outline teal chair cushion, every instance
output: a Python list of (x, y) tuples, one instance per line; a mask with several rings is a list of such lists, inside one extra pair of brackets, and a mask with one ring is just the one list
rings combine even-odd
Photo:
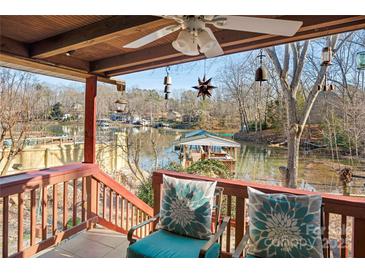
[(247, 253), (245, 256), (245, 258), (260, 258), (251, 254)]
[[(161, 229), (136, 242), (128, 247), (127, 252), (127, 257), (130, 258), (195, 258), (199, 257), (199, 251), (207, 241), (178, 235)], [(220, 245), (216, 242), (208, 251), (206, 254), (206, 258), (215, 258), (219, 257), (220, 249)]]

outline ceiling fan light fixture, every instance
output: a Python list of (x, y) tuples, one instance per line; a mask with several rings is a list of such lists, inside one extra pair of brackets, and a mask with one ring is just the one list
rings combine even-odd
[(199, 46), (200, 50), (200, 52), (204, 53), (208, 51), (213, 48), (216, 44), (215, 40), (213, 39), (212, 38), (207, 31), (203, 30), (199, 33), (199, 34), (197, 38), (197, 42)]
[(174, 49), (186, 55), (192, 55), (190, 56), (199, 55), (199, 53), (196, 41), (194, 41), (194, 37), (188, 31), (184, 30), (182, 30), (179, 34), (177, 39), (176, 40), (172, 42), (172, 47), (173, 45)]

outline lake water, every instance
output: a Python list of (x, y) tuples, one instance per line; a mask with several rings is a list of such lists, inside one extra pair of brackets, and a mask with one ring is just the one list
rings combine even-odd
[[(167, 166), (170, 162), (179, 162), (178, 155), (173, 149), (173, 142), (179, 139), (183, 132), (178, 130), (170, 129), (157, 129), (145, 127), (135, 127), (119, 126), (117, 127), (112, 127), (102, 130), (98, 128), (98, 143), (108, 144), (113, 147), (115, 143), (114, 138), (120, 132), (124, 133), (128, 132), (131, 140), (135, 141), (140, 140), (140, 164), (143, 169), (147, 171), (152, 171), (155, 167), (155, 160), (153, 147), (150, 139), (155, 140), (158, 167), (162, 168)], [(276, 148), (249, 143), (241, 142), (241, 147), (238, 154), (235, 177), (240, 179), (263, 182), (269, 184), (280, 184), (282, 177), (279, 171), (279, 166), (286, 166), (287, 157), (286, 155), (287, 151), (283, 148)], [(299, 187), (309, 189), (313, 188), (318, 191), (337, 193), (342, 193), (342, 188), (338, 180), (338, 175), (336, 169), (339, 169), (340, 164), (352, 165), (353, 169), (359, 171), (364, 170), (364, 163), (358, 162), (351, 162), (345, 159), (340, 160), (340, 162), (332, 161), (331, 157), (317, 150), (309, 152), (300, 152), (299, 177)], [(52, 125), (47, 127), (48, 134), (56, 136), (62, 135), (75, 136), (82, 136), (84, 128), (76, 126)], [(365, 181), (356, 180), (351, 192), (365, 194), (364, 185)], [(66, 161), (72, 162), (80, 160), (71, 158)]]

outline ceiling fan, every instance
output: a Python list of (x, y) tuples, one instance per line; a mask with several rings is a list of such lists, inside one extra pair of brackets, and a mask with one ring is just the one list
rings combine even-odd
[(302, 21), (263, 18), (239, 16), (191, 16), (161, 16), (164, 18), (176, 20), (176, 24), (170, 25), (151, 33), (123, 46), (126, 48), (138, 48), (157, 40), (174, 32), (180, 30), (178, 37), (172, 44), (175, 49), (185, 55), (198, 55), (202, 53), (208, 58), (218, 56), (224, 53), (220, 45), (209, 26), (210, 25), (220, 29), (237, 30), (237, 31), (254, 32), (274, 35), (287, 36), (293, 36), (299, 29), (303, 23)]

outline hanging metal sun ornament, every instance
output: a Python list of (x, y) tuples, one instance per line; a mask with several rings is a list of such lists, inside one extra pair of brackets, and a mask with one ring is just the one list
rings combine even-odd
[(169, 92), (170, 94), (171, 92), (172, 79), (170, 75), (169, 77), (170, 67), (168, 67), (170, 66), (166, 67), (166, 75), (164, 79), (164, 86), (165, 84), (164, 90), (165, 96), (165, 100), (168, 100), (169, 96)]
[(194, 89), (198, 90), (198, 94), (197, 97), (203, 96), (202, 97), (204, 101), (206, 96), (211, 97), (213, 89), (217, 88), (211, 84), (211, 82), (212, 78), (206, 79), (206, 60), (204, 60), (204, 76), (202, 80), (199, 77), (198, 80), (198, 86), (193, 86)]
[(206, 76), (204, 75), (203, 79), (198, 78), (198, 86), (193, 86), (194, 89), (198, 90), (198, 94), (197, 97), (198, 97), (202, 96), (203, 100), (204, 100), (206, 96), (211, 97), (213, 89), (217, 88), (216, 87), (211, 85), (211, 82), (212, 78), (210, 78), (207, 80), (206, 81)]

